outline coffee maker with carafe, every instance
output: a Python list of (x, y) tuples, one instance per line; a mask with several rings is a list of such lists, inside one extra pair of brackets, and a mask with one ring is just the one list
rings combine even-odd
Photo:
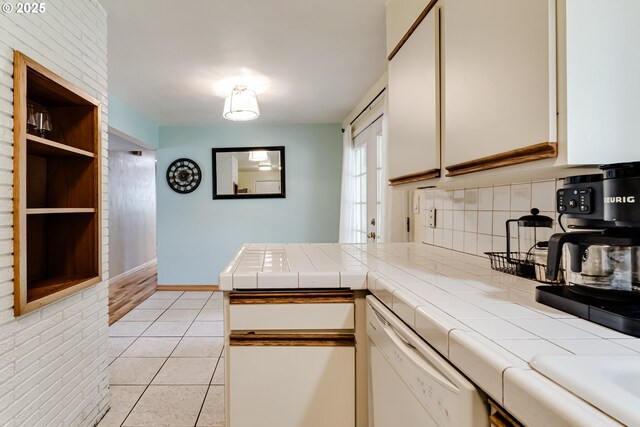
[(601, 166), (603, 174), (585, 175), (565, 178), (564, 187), (556, 193), (557, 210), (565, 219), (570, 232), (554, 234), (549, 240), (546, 276), (548, 280), (555, 280), (563, 262), (566, 286), (539, 286), (536, 290), (536, 301), (634, 336), (640, 336), (640, 163), (625, 163)]

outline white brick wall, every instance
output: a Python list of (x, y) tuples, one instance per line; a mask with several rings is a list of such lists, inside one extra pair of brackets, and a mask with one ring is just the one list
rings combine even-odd
[[(24, 15), (0, 13), (0, 426), (94, 426), (106, 412), (108, 405), (107, 349), (108, 345), (108, 279), (107, 151), (107, 15), (97, 0), (46, 0), (46, 12), (38, 15)], [(19, 50), (96, 98), (102, 102), (103, 245), (102, 272), (105, 282), (19, 318), (13, 316), (12, 192), (13, 120), (13, 49)], [(5, 0), (14, 5), (18, 0)]]

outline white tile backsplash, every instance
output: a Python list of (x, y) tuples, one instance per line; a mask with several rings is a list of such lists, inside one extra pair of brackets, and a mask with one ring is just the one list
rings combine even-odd
[(477, 242), (477, 254), (479, 255), (483, 255), (485, 251), (486, 252), (492, 252), (493, 236), (489, 235), (479, 234), (476, 236), (478, 237)]
[(464, 191), (464, 207), (465, 211), (474, 211), (478, 210), (478, 197), (479, 193), (477, 188), (473, 188), (469, 189), (462, 190)]
[[(530, 210), (535, 207), (543, 214), (554, 219), (554, 228), (547, 230), (543, 230), (544, 238), (558, 231), (557, 218), (555, 211), (555, 192), (558, 186), (555, 180), (542, 181), (487, 187), (446, 190), (430, 189), (421, 191), (421, 214), (426, 221), (427, 209), (436, 208), (436, 228), (424, 227), (421, 240), (425, 243), (479, 255), (485, 252), (506, 250), (505, 238), (506, 234), (506, 220), (530, 214)], [(512, 223), (512, 245), (517, 237), (517, 227)]]
[(453, 214), (453, 230), (458, 231), (464, 231), (465, 227), (465, 211), (454, 211)]
[[(536, 182), (532, 183), (531, 194), (531, 206), (537, 208), (541, 211), (555, 211), (555, 199), (556, 183), (553, 181), (544, 181), (542, 182)], [(555, 197), (549, 197), (550, 193)]]
[(465, 190), (455, 190), (453, 193), (453, 209), (456, 211), (464, 211), (465, 209)]
[(506, 236), (506, 221), (512, 218), (511, 213), (512, 212), (493, 211), (493, 230), (492, 234), (495, 236)]
[(443, 230), (443, 242), (442, 246), (446, 248), (452, 249), (453, 247), (453, 230)]
[(464, 249), (464, 232), (455, 230), (453, 232), (453, 249), (462, 252)]
[(531, 202), (531, 186), (530, 182), (525, 184), (519, 184), (511, 185), (511, 211), (526, 211), (530, 210)]
[(477, 253), (477, 248), (478, 234), (474, 232), (464, 232), (464, 246), (463, 251), (467, 253)]
[(511, 207), (510, 202), (511, 193), (511, 189), (509, 185), (505, 186), (497, 186), (493, 188), (493, 211), (509, 211)]
[(493, 187), (483, 187), (478, 189), (478, 201), (477, 206), (479, 211), (493, 211), (493, 199), (494, 191)]
[(454, 196), (453, 191), (445, 191), (443, 195), (443, 209), (448, 210), (453, 210), (454, 202)]
[(452, 230), (453, 228), (453, 211), (449, 210), (443, 210), (441, 215), (442, 221), (442, 228), (446, 230)]
[(493, 211), (479, 211), (477, 219), (478, 219), (477, 227), (477, 231), (479, 234), (492, 235), (493, 225)]
[(464, 231), (467, 232), (478, 233), (478, 212), (473, 210), (466, 210), (464, 213)]

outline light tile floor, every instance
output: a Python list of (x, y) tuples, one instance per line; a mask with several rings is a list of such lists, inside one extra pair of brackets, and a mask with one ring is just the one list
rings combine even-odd
[(224, 377), (222, 292), (180, 292), (162, 291), (154, 294), (110, 327), (109, 364), (111, 408), (97, 427), (180, 426), (215, 427), (224, 426)]

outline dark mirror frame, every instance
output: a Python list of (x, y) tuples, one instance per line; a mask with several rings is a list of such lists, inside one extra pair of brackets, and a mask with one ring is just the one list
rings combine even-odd
[[(285, 173), (285, 146), (263, 146), (255, 147), (251, 147), (236, 147), (212, 148), (212, 155), (213, 171), (212, 175), (213, 189), (213, 199), (248, 199), (271, 198), (286, 198)], [(265, 194), (233, 194), (217, 195), (217, 172), (216, 153), (241, 152), (259, 151), (278, 151), (280, 155), (281, 168), (280, 173), (281, 193)]]

